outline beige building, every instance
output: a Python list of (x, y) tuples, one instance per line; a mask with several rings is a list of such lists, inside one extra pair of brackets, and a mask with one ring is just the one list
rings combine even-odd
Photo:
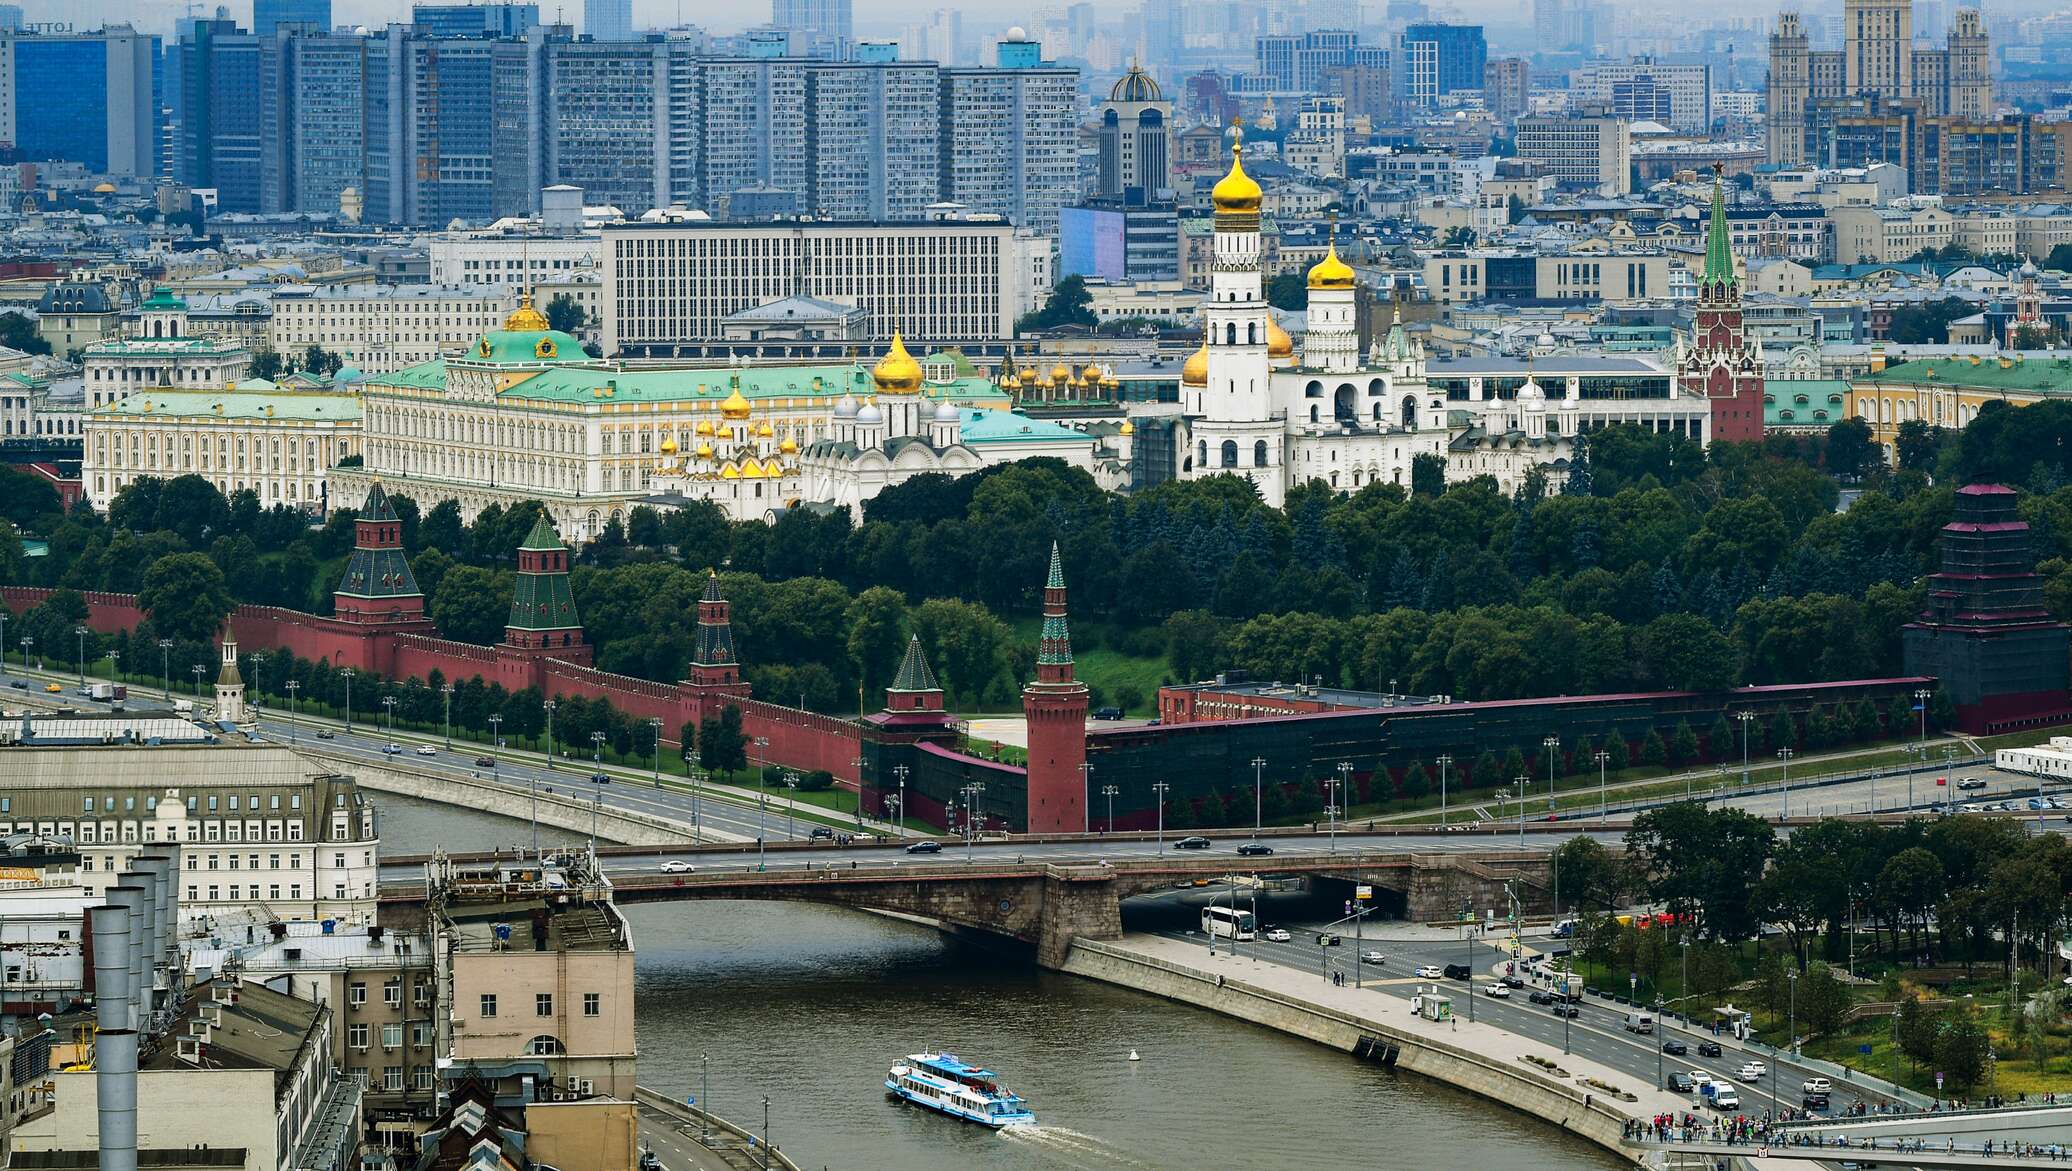
[(182, 903), (185, 914), (266, 919), (359, 920), (371, 917), (375, 906), (378, 841), (374, 811), (351, 777), (324, 773), (290, 750), (252, 745), (166, 744), (128, 747), (16, 745), (0, 753), (0, 833), (32, 833), (73, 839), (81, 856), (77, 880), (92, 893), (106, 890), (135, 855), (156, 843), (177, 842), (183, 846)]
[[(138, 1150), (175, 1152), (202, 1147), (242, 1154), (241, 1161), (212, 1164), (252, 1171), (291, 1171), (303, 1167), (349, 1167), (358, 1136), (359, 1089), (339, 1075), (331, 1057), (330, 1014), (306, 1001), (224, 976), (195, 991), (173, 1033), (174, 1040), (140, 1061), (137, 1076)], [(54, 1070), (44, 1077), (56, 1087), (53, 1109), (23, 1121), (14, 1134), (17, 1151), (93, 1152), (98, 1149), (97, 1070)]]
[(1631, 148), (1628, 122), (1612, 116), (1584, 116), (1534, 115), (1518, 119), (1516, 137), (1518, 157), (1540, 160), (1562, 186), (1610, 196), (1626, 195), (1631, 189)]
[(270, 347), (280, 354), (300, 353), (315, 345), (341, 357), (346, 364), (369, 374), (388, 373), (463, 350), (485, 333), (496, 328), (517, 305), (518, 291), (507, 286), (348, 285), (340, 286), (295, 286), (274, 293)]
[(631, 1101), (635, 1090), (634, 947), (627, 921), (611, 900), (610, 885), (580, 855), (561, 863), (504, 863), (481, 869), (450, 868), (433, 878), (439, 889), (436, 956), (453, 997), (448, 1011), (442, 1014), (450, 1063), (447, 1078), (478, 1076), (509, 1092), (529, 1078), (537, 1098), (548, 1101), (606, 1096)]
[(280, 503), (314, 513), (326, 508), (326, 471), (360, 450), (361, 403), (354, 394), (286, 390), (263, 380), (250, 380), (232, 389), (210, 391), (161, 389), (141, 391), (86, 414), (82, 474), (88, 500), (103, 511), (121, 488), (139, 476), (173, 477), (194, 472), (211, 481), (226, 496), (245, 490), (254, 491), (265, 509)]
[(1834, 261), (1839, 264), (1888, 263), (1907, 260), (1925, 248), (1942, 248), (1952, 243), (1955, 235), (1955, 218), (1937, 203), (1918, 206), (1834, 208), (1828, 212), (1834, 236)]
[(223, 337), (199, 337), (189, 335), (187, 303), (160, 290), (138, 308), (135, 336), (97, 342), (82, 351), (87, 407), (105, 406), (137, 390), (156, 387), (193, 388), (222, 388), (232, 385), (247, 374), (251, 354), (243, 345)]

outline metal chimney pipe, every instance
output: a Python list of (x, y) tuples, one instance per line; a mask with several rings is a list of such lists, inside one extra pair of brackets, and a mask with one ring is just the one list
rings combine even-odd
[(144, 876), (131, 869), (119, 876), (120, 885), (109, 891), (110, 900), (127, 909), (130, 915), (128, 959), (129, 981), (126, 986), (131, 1010), (128, 1027), (139, 1032), (143, 1031), (148, 1014), (149, 994), (148, 975), (143, 946), (149, 932), (148, 891)]
[(166, 1000), (170, 1000), (171, 970), (166, 957), (167, 881), (172, 862), (160, 852), (138, 858), (137, 867), (148, 878), (147, 899), (150, 912), (150, 929), (144, 942), (148, 945), (145, 959), (149, 982), (146, 992), (146, 1007), (157, 1007), (159, 990), (167, 990)]
[(89, 908), (89, 919), (93, 934), (95, 987), (98, 1034), (95, 1041), (95, 1057), (100, 1171), (137, 1171), (137, 1034), (130, 1026), (130, 909), (122, 904)]

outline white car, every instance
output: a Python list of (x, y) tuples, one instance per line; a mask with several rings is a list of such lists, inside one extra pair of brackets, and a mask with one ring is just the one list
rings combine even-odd
[(1485, 996), (1492, 998), (1509, 998), (1511, 994), (1510, 988), (1500, 983), (1492, 982), (1485, 986), (1484, 991)]
[(1752, 1082), (1756, 1081), (1767, 1075), (1768, 1070), (1765, 1063), (1758, 1061), (1747, 1061), (1740, 1066), (1737, 1076), (1743, 1081)]
[(1440, 966), (1427, 964), (1415, 967), (1413, 975), (1417, 978), (1424, 979), (1438, 979), (1443, 978), (1443, 971)]
[(386, 755), (396, 755), (400, 754), (404, 751), (399, 744), (390, 743), (385, 745), (381, 748), (381, 752)]
[(1832, 1082), (1826, 1077), (1814, 1077), (1806, 1080), (1802, 1083), (1802, 1091), (1806, 1093), (1814, 1093), (1827, 1094), (1832, 1092)]
[(1695, 1068), (1689, 1071), (1688, 1076), (1694, 1087), (1701, 1088), (1712, 1083), (1713, 1079), (1710, 1074), (1703, 1070)]
[(415, 750), (415, 754), (421, 756), (436, 756), (438, 751), (436, 747), (428, 745), (422, 745)]
[(694, 873), (694, 867), (687, 862), (677, 859), (672, 859), (661, 862), (660, 871), (664, 873)]
[(1292, 936), (1285, 928), (1274, 927), (1265, 931), (1263, 938), (1271, 942), (1289, 942)]
[(1360, 953), (1361, 962), (1369, 964), (1385, 964), (1386, 956), (1377, 950), (1369, 949)]

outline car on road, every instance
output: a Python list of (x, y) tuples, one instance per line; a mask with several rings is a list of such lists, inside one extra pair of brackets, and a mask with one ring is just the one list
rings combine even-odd
[(1484, 987), (1483, 992), (1486, 997), (1506, 999), (1510, 997), (1511, 993), (1510, 989), (1501, 983), (1493, 982)]
[(1290, 933), (1283, 928), (1273, 927), (1265, 931), (1263, 938), (1271, 942), (1289, 942), (1292, 938)]
[(1363, 963), (1380, 965), (1386, 963), (1386, 956), (1378, 950), (1368, 949), (1360, 953), (1360, 958)]
[(44, 689), (46, 693), (53, 694), (62, 694), (63, 688), (59, 685), (53, 683), (48, 685)]
[(1986, 812), (1988, 807), (1983, 805), (1971, 803), (1965, 803), (1958, 808), (1960, 813), (1978, 814)]
[(810, 840), (832, 840), (835, 835), (830, 826), (814, 826), (809, 835)]
[(1175, 847), (1181, 849), (1208, 849), (1212, 844), (1209, 838), (1199, 836), (1191, 836), (1180, 839), (1175, 843)]
[(1260, 856), (1271, 855), (1275, 852), (1272, 847), (1263, 843), (1255, 841), (1249, 841), (1238, 845), (1236, 852), (1241, 856)]
[(322, 740), (330, 740), (336, 738), (336, 733), (327, 729), (319, 729), (315, 734), (316, 738)]
[(497, 761), (493, 758), (489, 756), (477, 757), (474, 764), (479, 767), (490, 768), (497, 767)]
[(1688, 1076), (1694, 1085), (1700, 1087), (1711, 1084), (1713, 1080), (1710, 1074), (1703, 1070), (1695, 1068), (1689, 1071)]
[(1959, 782), (1957, 788), (1961, 791), (1981, 791), (1987, 787), (1987, 782), (1980, 778), (1969, 778)]
[(1443, 966), (1444, 976), (1448, 979), (1470, 981), (1473, 975), (1472, 969), (1468, 965), (1462, 964), (1449, 964)]
[(1757, 1081), (1768, 1074), (1767, 1064), (1760, 1061), (1747, 1061), (1740, 1066), (1737, 1072), (1737, 1077), (1741, 1080), (1749, 1082)]
[(1690, 1093), (1696, 1088), (1687, 1075), (1672, 1070), (1665, 1079), (1665, 1089), (1674, 1093)]
[(437, 756), (438, 750), (436, 747), (428, 745), (421, 745), (415, 751), (418, 756)]
[(1112, 706), (1107, 706), (1095, 709), (1092, 713), (1093, 718), (1099, 720), (1119, 720), (1123, 718), (1124, 712), (1120, 707)]
[(1442, 977), (1442, 970), (1439, 966), (1427, 964), (1417, 966), (1412, 974), (1417, 978), (1424, 979), (1437, 979)]
[(2041, 810), (2048, 808), (2047, 803), (2042, 798), (2030, 798), (2026, 803), (2026, 807), (2030, 810), (2034, 811)]
[(1687, 1054), (1688, 1049), (1685, 1043), (1679, 1040), (1669, 1039), (1662, 1043), (1661, 1050), (1664, 1054), (1674, 1056), (1682, 1056)]
[(1697, 1046), (1697, 1052), (1700, 1056), (1717, 1058), (1722, 1056), (1722, 1048), (1717, 1042), (1707, 1041), (1700, 1041)]
[(1831, 1094), (1833, 1087), (1829, 1078), (1816, 1076), (1805, 1080), (1802, 1084), (1802, 1091), (1809, 1094)]
[(1554, 994), (1544, 990), (1535, 988), (1529, 992), (1528, 997), (1529, 1001), (1534, 1004), (1551, 1004), (1556, 1002), (1557, 998)]
[(1501, 977), (1500, 981), (1505, 987), (1513, 989), (1518, 989), (1526, 987), (1525, 980), (1515, 975), (1507, 974)]
[(1830, 1109), (1831, 1103), (1830, 1095), (1825, 1093), (1807, 1093), (1802, 1096), (1802, 1108), (1809, 1111), (1826, 1111)]
[(940, 843), (932, 840), (924, 840), (912, 843), (905, 847), (905, 852), (909, 854), (939, 854), (943, 851)]
[(399, 744), (389, 743), (382, 746), (381, 751), (383, 755), (399, 755), (404, 751)]
[(670, 859), (661, 863), (660, 870), (664, 873), (694, 873), (694, 867), (689, 863), (679, 859)]
[(10, 681), (10, 686), (15, 689), (26, 690), (27, 686), (27, 681), (19, 680)]
[(1558, 1001), (1550, 1006), (1550, 1011), (1555, 1015), (1573, 1019), (1579, 1017), (1579, 1009), (1575, 1004)]

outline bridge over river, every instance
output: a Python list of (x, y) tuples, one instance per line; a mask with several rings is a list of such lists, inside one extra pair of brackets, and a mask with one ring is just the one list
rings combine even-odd
[[(1356, 884), (1372, 885), (1381, 906), (1416, 920), (1453, 920), (1463, 908), (1502, 907), (1509, 884), (1526, 913), (1543, 913), (1551, 907), (1550, 861), (1547, 852), (1484, 850), (1472, 854), (1377, 850), (1285, 849), (1263, 858), (1177, 853), (1086, 862), (1059, 862), (993, 850), (965, 861), (879, 853), (840, 860), (792, 850), (764, 863), (753, 853), (703, 855), (690, 873), (622, 872), (612, 876), (615, 898), (621, 903), (697, 899), (800, 900), (915, 916), (958, 930), (974, 931), (1027, 943), (1043, 966), (1061, 967), (1074, 938), (1115, 939), (1121, 936), (1120, 901), (1133, 896), (1220, 879), (1297, 877), (1344, 884), (1348, 898)], [(384, 913), (409, 914), (427, 898), (423, 882), (385, 882), (380, 889)]]

